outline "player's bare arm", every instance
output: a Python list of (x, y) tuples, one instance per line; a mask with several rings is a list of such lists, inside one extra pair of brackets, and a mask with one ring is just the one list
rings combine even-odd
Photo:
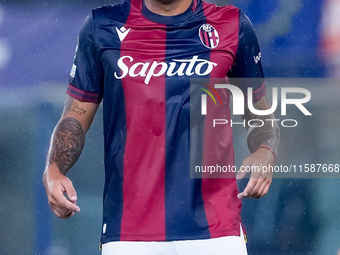
[[(97, 109), (98, 105), (93, 103), (82, 102), (72, 97), (68, 96), (66, 100), (63, 113), (60, 120), (56, 126), (52, 135), (50, 146), (47, 158), (47, 163), (43, 177), (43, 181), (45, 186), (49, 204), (53, 212), (60, 218), (67, 218), (80, 211), (80, 208), (76, 205), (77, 199), (76, 192), (70, 180), (65, 176), (78, 159), (84, 147), (86, 134), (91, 124)], [(64, 194), (68, 195), (65, 198)]]
[[(248, 147), (251, 153), (243, 162), (241, 167), (252, 166), (265, 166), (274, 165), (280, 138), (279, 128), (276, 121), (264, 121), (267, 119), (275, 119), (274, 114), (262, 116), (256, 115), (251, 112), (247, 106), (243, 118), (247, 121), (251, 119), (259, 119), (263, 120), (264, 125), (260, 127), (248, 129), (248, 135), (247, 139)], [(239, 198), (247, 197), (252, 198), (259, 198), (267, 194), (272, 181), (273, 172), (268, 171), (264, 173), (258, 172), (253, 172), (249, 181), (244, 191), (238, 194)], [(270, 108), (270, 103), (267, 95), (265, 95), (254, 103), (254, 108), (258, 110), (265, 110)], [(238, 172), (237, 177), (239, 180), (245, 176), (246, 172)]]

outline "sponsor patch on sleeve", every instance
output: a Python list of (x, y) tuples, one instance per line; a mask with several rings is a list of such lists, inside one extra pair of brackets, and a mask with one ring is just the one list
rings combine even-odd
[(73, 79), (75, 76), (75, 75), (77, 67), (74, 63), (71, 69), (70, 75)]

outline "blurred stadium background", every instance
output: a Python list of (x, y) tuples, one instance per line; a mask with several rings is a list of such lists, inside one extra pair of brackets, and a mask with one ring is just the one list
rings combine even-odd
[[(58, 219), (50, 212), (41, 180), (49, 138), (62, 110), (69, 73), (72, 63), (77, 35), (85, 18), (92, 8), (115, 2), (106, 0), (30, 0), (1, 0), (0, 6), (0, 255), (33, 254), (51, 255), (100, 254), (98, 247), (101, 228), (101, 198), (104, 174), (103, 170), (102, 113), (100, 109), (88, 136), (86, 146), (80, 159), (69, 175), (78, 191), (79, 202), (82, 212), (67, 220)], [(313, 114), (312, 118), (303, 118), (299, 112), (294, 113), (301, 122), (296, 129), (283, 128), (279, 164), (330, 163), (340, 163), (339, 134), (340, 118), (338, 112), (339, 106), (339, 80), (334, 80), (329, 84), (320, 78), (340, 77), (340, 0), (321, 1), (301, 0), (215, 0), (218, 5), (233, 4), (243, 9), (252, 21), (257, 32), (262, 50), (264, 70), (267, 77), (286, 79), (270, 80), (268, 86), (288, 86), (294, 83), (311, 90), (313, 98), (308, 106)], [(300, 178), (296, 179), (274, 179), (269, 195), (259, 200), (245, 200), (242, 214), (248, 237), (249, 255), (285, 254), (304, 255), (340, 255), (340, 179), (318, 179)], [(235, 129), (235, 144), (238, 166), (247, 152), (243, 130)], [(245, 180), (238, 184), (244, 186)], [(292, 80), (288, 78), (301, 78)]]

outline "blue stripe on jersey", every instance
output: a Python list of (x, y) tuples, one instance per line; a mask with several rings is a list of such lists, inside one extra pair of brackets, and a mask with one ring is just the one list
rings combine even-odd
[[(103, 110), (104, 119), (105, 163), (105, 169), (104, 204), (103, 225), (107, 223), (106, 234), (102, 233), (101, 243), (105, 243), (113, 240), (118, 241), (121, 233), (121, 222), (123, 210), (123, 172), (124, 155), (126, 136), (126, 115), (124, 93), (122, 84), (122, 80), (116, 79), (114, 83), (104, 87)], [(116, 33), (114, 27), (120, 27), (124, 25), (129, 15), (131, 7), (130, 1), (126, 1), (123, 5), (116, 6), (115, 12), (110, 8), (101, 8), (101, 12), (115, 13), (114, 21), (107, 24), (108, 29), (97, 30), (98, 32), (109, 31)], [(106, 56), (110, 59), (119, 59), (121, 52), (116, 50), (109, 50)], [(114, 45), (115, 48), (120, 48), (121, 44), (117, 39)], [(103, 36), (99, 35), (98, 38), (107, 38), (107, 34)], [(104, 62), (103, 67), (105, 72), (105, 65), (110, 65)], [(109, 15), (105, 14), (101, 16), (105, 18)], [(117, 61), (113, 61), (112, 64), (117, 65)], [(119, 67), (115, 67), (117, 71)]]
[[(260, 53), (260, 49), (254, 28), (246, 15), (240, 10), (239, 13), (239, 44), (234, 64), (231, 70), (228, 75), (230, 83), (239, 86), (241, 90), (246, 94), (250, 83), (253, 88), (255, 93), (259, 93), (259, 96), (254, 96), (254, 100), (256, 100), (266, 92), (266, 88), (264, 86), (261, 92), (255, 92), (264, 84), (264, 75), (261, 60), (255, 64), (254, 59)], [(237, 79), (239, 78), (249, 78), (247, 79)], [(255, 79), (248, 79), (253, 78)]]
[[(166, 240), (181, 239), (192, 239), (192, 235), (197, 239), (210, 237), (208, 223), (205, 212), (204, 203), (202, 195), (202, 179), (190, 179), (190, 158), (184, 155), (190, 155), (190, 121), (190, 77), (177, 75), (170, 77), (166, 77), (166, 148), (165, 199), (166, 235)], [(184, 42), (181, 38), (197, 38), (199, 27), (206, 22), (203, 11), (202, 4), (198, 4), (195, 15), (188, 19), (188, 21), (179, 25), (167, 25), (167, 34), (166, 61), (169, 62), (173, 59), (191, 59), (193, 55), (198, 55), (200, 59), (205, 59), (209, 60), (210, 51), (201, 44), (199, 40), (195, 39)], [(176, 84), (186, 84), (185, 87), (176, 86)]]

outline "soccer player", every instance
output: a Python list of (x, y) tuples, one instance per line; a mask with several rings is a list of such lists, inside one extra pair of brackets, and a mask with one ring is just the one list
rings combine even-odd
[[(253, 27), (242, 11), (232, 6), (220, 7), (198, 0), (130, 0), (118, 5), (101, 7), (92, 11), (86, 20), (79, 36), (76, 53), (71, 71), (64, 111), (53, 133), (43, 179), (51, 209), (59, 218), (68, 218), (81, 210), (77, 205), (77, 195), (70, 179), (65, 176), (81, 154), (85, 141), (85, 137), (99, 105), (102, 101), (104, 114), (105, 172), (105, 184), (103, 198), (102, 253), (106, 255), (113, 254), (196, 254), (247, 254), (240, 216), (241, 198), (258, 198), (267, 194), (272, 178), (272, 173), (253, 172), (245, 189), (239, 193), (235, 178), (190, 178), (190, 78), (257, 78), (250, 84), (234, 81), (245, 94), (249, 85), (253, 90), (253, 104), (256, 109), (263, 110), (270, 108), (263, 76), (260, 51)], [(278, 126), (265, 121), (262, 127), (249, 129), (247, 139), (251, 154), (243, 162), (243, 166), (260, 165), (266, 166), (274, 164), (279, 138)], [(218, 152), (228, 165), (234, 164), (231, 126), (221, 134), (221, 147)], [(252, 119), (274, 119), (274, 115), (256, 116), (246, 107), (243, 117), (246, 121)], [(246, 174), (240, 171), (236, 178), (241, 178)]]

